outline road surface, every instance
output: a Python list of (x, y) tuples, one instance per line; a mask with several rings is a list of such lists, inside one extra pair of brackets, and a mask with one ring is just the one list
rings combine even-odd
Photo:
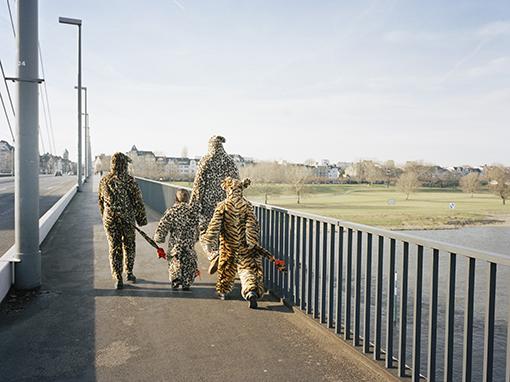
[[(14, 177), (0, 177), (0, 256), (4, 254), (14, 243)], [(49, 175), (39, 177), (40, 197), (40, 205), (39, 218), (63, 195), (76, 183), (76, 176), (65, 176), (57, 177)]]

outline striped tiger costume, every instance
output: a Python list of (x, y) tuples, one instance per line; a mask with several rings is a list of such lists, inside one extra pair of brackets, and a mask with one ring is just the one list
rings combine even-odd
[(254, 292), (259, 299), (264, 294), (262, 257), (254, 252), (253, 247), (259, 243), (259, 226), (251, 203), (243, 197), (243, 190), (250, 185), (250, 179), (240, 180), (226, 177), (221, 184), (227, 194), (227, 198), (218, 204), (215, 210), (206, 232), (203, 236), (204, 244), (208, 246), (213, 245), (219, 240), (219, 249), (220, 255), (218, 267), (218, 277), (216, 285), (216, 291), (220, 296), (227, 294), (232, 290), (237, 272), (241, 282), (241, 293), (245, 299)]

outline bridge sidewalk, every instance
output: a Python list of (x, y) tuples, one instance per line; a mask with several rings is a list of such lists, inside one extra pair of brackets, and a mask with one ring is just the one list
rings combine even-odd
[[(348, 346), (316, 329), (312, 322), (298, 313), (294, 313), (279, 302), (267, 296), (260, 304), (260, 309), (251, 311), (240, 297), (239, 286), (235, 287), (234, 300), (220, 301), (215, 298), (214, 279), (207, 275), (205, 257), (200, 254), (202, 275), (190, 292), (172, 291), (167, 282), (166, 262), (156, 258), (155, 251), (139, 238), (137, 242), (137, 258), (135, 267), (138, 283), (119, 291), (114, 290), (108, 263), (107, 244), (97, 207), (97, 184), (86, 183), (83, 192), (78, 194), (65, 211), (42, 246), (43, 266), (43, 287), (26, 302), (18, 302), (22, 297), (8, 297), (0, 308), (0, 374), (2, 380), (72, 381), (76, 380), (123, 381), (273, 381), (383, 381), (389, 379), (389, 374), (361, 356)], [(150, 224), (144, 229), (152, 234), (159, 218), (155, 212), (149, 212)]]

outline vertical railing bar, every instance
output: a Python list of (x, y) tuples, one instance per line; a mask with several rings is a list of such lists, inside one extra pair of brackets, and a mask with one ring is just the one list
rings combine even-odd
[(363, 352), (367, 354), (370, 350), (370, 338), (371, 302), (371, 283), (372, 277), (371, 273), (372, 263), (372, 234), (367, 232), (366, 255), (365, 282), (364, 299), (364, 325)]
[(295, 216), (287, 214), (286, 217), (286, 223), (288, 227), (288, 239), (286, 242), (287, 247), (285, 252), (286, 254), (286, 264), (288, 268), (287, 270), (288, 274), (287, 277), (288, 282), (287, 287), (288, 299), (291, 304), (296, 304), (294, 294), (294, 273), (295, 251)]
[[(273, 216), (274, 221), (272, 226), (273, 238), (272, 244), (273, 244), (273, 252), (278, 259), (279, 256), (278, 248), (279, 242), (279, 230), (280, 220), (279, 218), (280, 212), (275, 210)], [(271, 262), (272, 275), (273, 285), (273, 291), (280, 297), (279, 291), (280, 287), (278, 277), (277, 271), (275, 265)]]
[(356, 253), (355, 276), (354, 303), (354, 321), (353, 346), (359, 346), (360, 342), (360, 323), (361, 301), (360, 297), (361, 289), (361, 279), (362, 257), (362, 231), (357, 231), (357, 244)]
[(437, 333), (437, 319), (438, 297), (438, 285), (439, 263), (439, 250), (433, 248), (431, 268), (429, 311), (429, 321), (428, 344), (428, 378), (429, 382), (435, 382), (436, 378), (436, 355)]
[(487, 300), (484, 330), (484, 346), (483, 369), (483, 382), (489, 382), (493, 381), (493, 367), (494, 345), (494, 335), (495, 313), (496, 285), (497, 264), (495, 263), (489, 262), (489, 272), (488, 283)]
[(398, 376), (404, 378), (406, 370), (406, 350), (407, 328), (407, 308), (408, 286), (408, 272), (409, 250), (409, 242), (403, 242), (403, 252), (401, 266), (401, 280), (400, 303), (400, 316), (399, 339)]
[(393, 368), (393, 350), (394, 314), (394, 299), (395, 277), (394, 279), (395, 269), (396, 241), (395, 239), (390, 239), (390, 248), (389, 265), (387, 283), (388, 281), (387, 300), (387, 310), (386, 315), (387, 319), (386, 326), (386, 353), (385, 364), (386, 368)]
[(315, 242), (314, 269), (314, 274), (313, 281), (314, 279), (313, 288), (313, 318), (319, 318), (319, 289), (321, 273), (320, 270), (320, 262), (321, 258), (320, 253), (321, 240), (320, 239), (321, 223), (317, 220), (315, 223)]
[(421, 377), (420, 373), (421, 351), (421, 331), (422, 309), (422, 289), (423, 267), (423, 259), (424, 249), (422, 245), (418, 245), (417, 249), (416, 266), (415, 270), (414, 305), (413, 335), (413, 358), (412, 381), (419, 382)]
[[(279, 228), (279, 246), (278, 244), (279, 252), (279, 259), (285, 259), (286, 254), (285, 247), (285, 243), (287, 239), (286, 222), (284, 217), (288, 214), (282, 210), (279, 215), (279, 221), (280, 219)], [(278, 271), (276, 267), (275, 267), (278, 277), (280, 288), (280, 294), (282, 298), (286, 298), (286, 287), (285, 278), (283, 273)]]
[(448, 291), (446, 313), (445, 343), (445, 353), (444, 378), (445, 382), (449, 382), (453, 381), (453, 357), (454, 347), (455, 303), (456, 261), (456, 254), (450, 253), (449, 259), (448, 282)]
[(336, 265), (336, 281), (335, 292), (336, 296), (335, 325), (335, 333), (339, 335), (341, 334), (342, 326), (342, 290), (343, 258), (343, 240), (344, 228), (340, 226), (338, 234), (338, 243), (336, 252), (337, 256)]
[(475, 276), (476, 258), (468, 258), (466, 290), (465, 295), (466, 297), (465, 302), (464, 325), (463, 361), (463, 381), (471, 381), (472, 377), (472, 352), (473, 330), (474, 299)]
[(321, 254), (322, 252), (321, 261), (321, 289), (320, 298), (321, 296), (320, 305), (320, 323), (326, 323), (326, 308), (327, 280), (327, 276), (332, 274), (327, 272), (329, 263), (328, 262), (328, 223), (323, 221), (322, 236), (323, 238), (322, 243)]
[(307, 268), (307, 296), (306, 313), (310, 315), (313, 311), (312, 306), (313, 298), (313, 241), (314, 237), (313, 233), (314, 227), (314, 222), (312, 219), (308, 219), (308, 235)]
[(350, 227), (348, 230), (347, 245), (346, 271), (345, 284), (345, 315), (344, 336), (345, 340), (349, 340), (351, 337), (351, 310), (352, 298), (351, 294), (352, 263), (352, 257), (353, 235), (353, 231)]
[(295, 221), (296, 226), (295, 229), (295, 266), (294, 271), (295, 289), (294, 296), (295, 304), (300, 306), (302, 299), (300, 286), (302, 281), (302, 266), (301, 237), (301, 217), (296, 216)]
[(328, 272), (328, 280), (329, 284), (328, 297), (328, 319), (327, 323), (328, 328), (334, 328), (334, 295), (335, 263), (335, 253), (336, 231), (336, 224), (330, 224), (330, 242)]
[[(264, 247), (264, 248), (269, 249), (269, 211), (268, 209), (264, 207), (262, 213), (263, 217)], [(269, 263), (267, 258), (264, 258), (264, 280), (265, 286), (268, 290), (269, 288), (269, 269), (268, 265)]]
[(380, 360), (381, 356), (381, 339), (382, 317), (382, 305), (383, 267), (384, 245), (384, 236), (378, 236), (378, 249), (377, 266), (376, 287), (375, 310), (374, 347), (374, 360)]
[(307, 218), (302, 218), (302, 228), (301, 232), (302, 238), (301, 236), (302, 241), (301, 254), (301, 271), (300, 278), (301, 290), (300, 294), (301, 306), (302, 311), (306, 309), (306, 300), (307, 274), (308, 264), (306, 263), (307, 243)]

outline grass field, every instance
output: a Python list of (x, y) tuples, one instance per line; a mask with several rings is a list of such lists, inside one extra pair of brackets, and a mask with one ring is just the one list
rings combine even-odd
[[(494, 224), (505, 223), (510, 217), (510, 203), (504, 206), (499, 198), (485, 191), (476, 194), (472, 197), (458, 190), (448, 189), (422, 188), (416, 193), (411, 195), (409, 200), (405, 200), (405, 195), (401, 193), (394, 187), (358, 185), (311, 185), (308, 192), (302, 197), (301, 203), (297, 204), (297, 199), (287, 185), (271, 185), (272, 192), (268, 195), (268, 204), (354, 222), (396, 229), (418, 229), (451, 228), (469, 225)], [(264, 195), (260, 187), (255, 186), (246, 190), (246, 196), (251, 200), (257, 202), (264, 202)], [(450, 208), (451, 202), (455, 203), (455, 209)], [(190, 186), (190, 183), (181, 183), (181, 185)]]

